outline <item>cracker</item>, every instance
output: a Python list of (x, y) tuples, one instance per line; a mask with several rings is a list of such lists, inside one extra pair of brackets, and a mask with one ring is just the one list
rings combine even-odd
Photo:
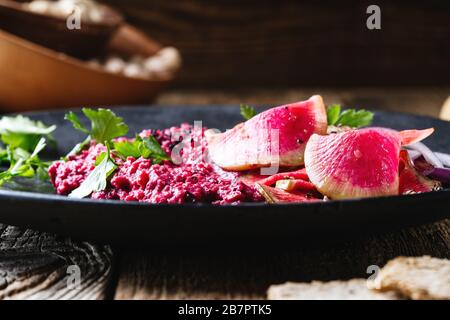
[(428, 300), (433, 299), (446, 300), (450, 300), (450, 260), (444, 259), (433, 258), (429, 256), (424, 256), (420, 257), (398, 257), (388, 262), (381, 270), (374, 282), (374, 288), (381, 291), (395, 291), (407, 298), (418, 300)]
[(379, 292), (371, 290), (368, 288), (366, 279), (354, 279), (347, 281), (336, 281), (326, 282), (314, 281), (310, 283), (296, 283), (288, 282), (284, 284), (276, 285), (271, 286), (268, 291), (268, 299), (271, 300), (396, 300), (400, 298), (395, 293), (389, 292)]

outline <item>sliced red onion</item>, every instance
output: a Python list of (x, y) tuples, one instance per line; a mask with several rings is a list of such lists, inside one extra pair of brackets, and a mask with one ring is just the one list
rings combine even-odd
[(409, 157), (412, 161), (413, 161), (417, 159), (422, 155), (419, 151), (415, 150), (407, 150)]
[(421, 154), (429, 164), (436, 168), (444, 168), (444, 164), (442, 162), (426, 145), (420, 142), (417, 142), (413, 144), (406, 147), (409, 150), (414, 150), (420, 152)]
[(450, 167), (450, 155), (448, 154), (438, 152), (434, 152), (434, 153), (444, 165), (446, 167)]
[(446, 168), (434, 168), (434, 169), (430, 171), (427, 175), (428, 177), (432, 179), (437, 180), (443, 183), (450, 183), (450, 169)]

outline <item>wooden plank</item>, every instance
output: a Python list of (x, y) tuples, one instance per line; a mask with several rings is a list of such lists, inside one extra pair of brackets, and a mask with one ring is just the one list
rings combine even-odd
[(348, 279), (358, 277), (368, 277), (366, 271), (368, 266), (373, 265), (383, 266), (388, 260), (400, 255), (410, 256), (427, 255), (444, 258), (450, 258), (450, 219), (431, 225), (408, 229), (384, 235), (370, 236), (366, 239), (331, 246), (318, 244), (313, 248), (308, 244), (300, 244), (294, 249), (279, 248), (272, 251), (262, 248), (239, 252), (186, 250), (177, 252), (159, 252), (149, 251), (125, 252), (120, 254), (119, 277), (115, 298), (120, 299), (264, 299), (267, 289), (270, 285), (290, 281), (301, 282), (315, 280), (325, 280)]
[[(0, 299), (103, 299), (108, 297), (108, 285), (112, 272), (112, 250), (107, 246), (98, 246), (84, 242), (78, 243), (66, 238), (62, 238), (47, 234), (0, 224)], [(67, 267), (77, 265), (81, 270), (79, 286), (75, 287), (76, 283), (69, 278), (74, 272)]]
[(412, 1), (397, 3), (390, 1), (377, 1), (382, 13), (382, 30), (371, 31), (366, 28), (366, 10), (369, 3), (362, 1), (330, 2), (279, 0), (248, 0), (244, 1), (200, 0), (168, 1), (164, 0), (106, 0), (124, 13), (129, 21), (160, 42), (166, 45), (173, 45), (180, 49), (184, 60), (184, 66), (177, 84), (184, 87), (228, 87), (255, 86), (276, 87), (304, 85), (358, 85), (448, 84), (450, 44), (448, 40), (450, 3), (445, 1)]

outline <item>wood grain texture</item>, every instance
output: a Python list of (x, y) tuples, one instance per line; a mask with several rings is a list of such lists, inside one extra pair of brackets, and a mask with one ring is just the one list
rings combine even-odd
[(339, 103), (345, 106), (356, 108), (375, 109), (390, 111), (396, 111), (429, 116), (438, 117), (444, 102), (450, 94), (450, 86), (416, 87), (349, 87), (341, 88), (319, 87), (308, 88), (302, 87), (296, 87), (280, 89), (268, 88), (231, 90), (191, 90), (174, 89), (166, 91), (157, 99), (156, 103), (166, 105), (212, 105), (231, 104), (238, 105), (242, 103), (258, 106), (279, 105), (304, 100), (315, 94), (321, 94), (326, 104)]
[(180, 49), (184, 59), (184, 65), (178, 84), (184, 87), (232, 87), (251, 86), (280, 87), (288, 85), (337, 85), (436, 84), (449, 83), (450, 56), (450, 3), (446, 1), (411, 1), (405, 2), (377, 1), (382, 13), (382, 30), (370, 31), (366, 26), (368, 1), (327, 2), (282, 0), (249, 0), (241, 1), (209, 0), (157, 1), (139, 0), (106, 0), (123, 12), (129, 21), (163, 44), (175, 46)]
[[(43, 233), (28, 230), (24, 230), (14, 227), (0, 224), (0, 299), (103, 299), (107, 297), (107, 289), (112, 271), (112, 250), (106, 246), (98, 246), (87, 243), (77, 243), (70, 240)], [(71, 289), (68, 285), (69, 276), (68, 267), (72, 265), (77, 265), (81, 270), (80, 287)]]
[(164, 252), (142, 251), (120, 254), (119, 279), (115, 297), (117, 299), (265, 299), (268, 287), (272, 284), (283, 283), (287, 281), (304, 282), (315, 280), (327, 281), (340, 279), (367, 278), (366, 268), (371, 265), (383, 266), (387, 261), (400, 255), (409, 256), (429, 255), (442, 258), (450, 258), (450, 219), (431, 225), (408, 229), (384, 235), (372, 236), (355, 241), (332, 245), (318, 243), (314, 248), (309, 244), (299, 244), (291, 249), (277, 248), (271, 250), (267, 248), (257, 248), (237, 252), (191, 249)]

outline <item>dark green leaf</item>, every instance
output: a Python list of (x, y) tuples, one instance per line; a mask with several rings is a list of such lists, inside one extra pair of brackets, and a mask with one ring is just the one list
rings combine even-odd
[(165, 160), (170, 160), (170, 156), (164, 151), (159, 143), (154, 136), (150, 135), (150, 136), (143, 138), (142, 139), (142, 144), (140, 145), (140, 149), (141, 155), (145, 158), (151, 158), (157, 162), (157, 163)]
[(8, 154), (7, 150), (5, 150), (1, 148), (0, 149), (0, 165), (5, 163), (9, 162)]
[(241, 104), (240, 107), (240, 113), (244, 118), (244, 119), (248, 120), (255, 116), (256, 115), (256, 111), (253, 107), (243, 104)]

